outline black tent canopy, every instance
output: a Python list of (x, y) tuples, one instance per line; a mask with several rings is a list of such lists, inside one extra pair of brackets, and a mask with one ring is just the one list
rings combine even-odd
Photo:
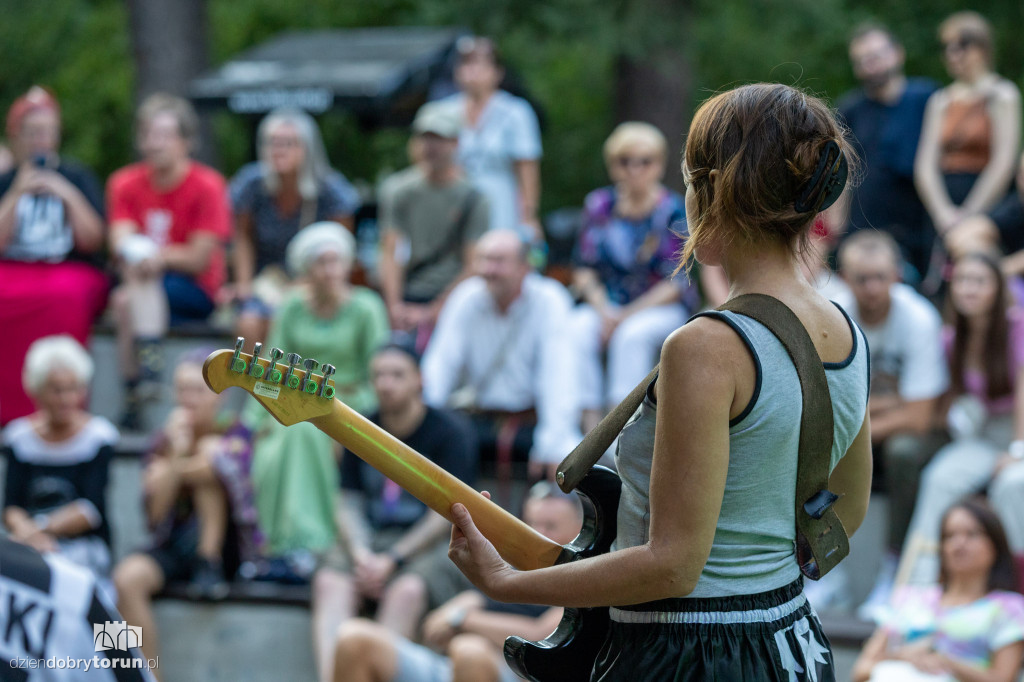
[(260, 116), (275, 108), (285, 106), (303, 109), (314, 115), (337, 109), (352, 112), (365, 126), (408, 125), (417, 107), (426, 100), (453, 91), (450, 80), (456, 40), (469, 32), (458, 28), (388, 27), (363, 29), (338, 29), (284, 33), (238, 55), (219, 67), (193, 80), (190, 86), (190, 98), (201, 108), (225, 108), (236, 114)]

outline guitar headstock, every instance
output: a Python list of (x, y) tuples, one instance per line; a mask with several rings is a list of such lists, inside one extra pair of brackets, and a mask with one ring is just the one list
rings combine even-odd
[(335, 390), (329, 379), (335, 372), (334, 365), (324, 364), (321, 376), (313, 372), (320, 366), (316, 360), (302, 358), (296, 353), (286, 354), (278, 348), (272, 348), (268, 359), (261, 359), (262, 343), (256, 343), (252, 355), (241, 352), (245, 339), (238, 337), (234, 350), (222, 349), (210, 354), (203, 365), (203, 376), (209, 387), (218, 394), (230, 386), (244, 389), (260, 402), (278, 421), (287, 426), (329, 414), (333, 409)]

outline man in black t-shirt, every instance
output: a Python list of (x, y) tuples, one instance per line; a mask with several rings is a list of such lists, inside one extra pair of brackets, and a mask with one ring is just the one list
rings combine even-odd
[(917, 277), (923, 277), (928, 266), (935, 234), (913, 183), (913, 167), (927, 100), (938, 86), (927, 79), (908, 79), (903, 72), (905, 55), (902, 45), (884, 26), (866, 23), (855, 30), (849, 44), (851, 64), (861, 87), (844, 95), (839, 101), (838, 109), (853, 134), (855, 147), (863, 163), (863, 174), (860, 184), (854, 187), (849, 196), (849, 213), (844, 226), (846, 234), (862, 229), (877, 229), (891, 233), (901, 247), (905, 261), (915, 269)]
[[(495, 602), (473, 589), (459, 594), (429, 614), (423, 626), (423, 646), (396, 635), (380, 625), (364, 619), (354, 619), (344, 624), (339, 632), (334, 682), (352, 679), (389, 679), (404, 682), (448, 682), (452, 680), (481, 679), (509, 681), (520, 679), (507, 666), (502, 655), (504, 638), (516, 635), (532, 640), (540, 640), (554, 631), (562, 616), (563, 608)], [(565, 495), (550, 481), (540, 481), (531, 489), (523, 505), (523, 520), (537, 531), (563, 545), (572, 541), (579, 532), (582, 521), (582, 508), (574, 493)]]
[[(334, 636), (341, 623), (356, 615), (368, 603), (377, 601), (376, 619), (386, 627), (404, 636), (413, 636), (423, 615), (472, 585), (446, 557), (451, 524), (351, 452), (343, 454), (341, 468), (342, 502), (339, 512), (341, 550), (332, 554), (314, 576), (313, 627), (321, 680), (331, 680)], [(477, 450), (473, 428), (460, 416), (424, 405), (418, 355), (403, 345), (394, 344), (379, 349), (371, 361), (371, 377), (379, 403), (379, 412), (368, 418), (471, 487), (476, 482)]]

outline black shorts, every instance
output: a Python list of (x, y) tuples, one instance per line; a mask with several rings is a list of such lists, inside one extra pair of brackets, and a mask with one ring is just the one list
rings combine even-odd
[(165, 541), (154, 547), (148, 549), (143, 552), (150, 556), (159, 566), (163, 573), (165, 583), (175, 581), (190, 580), (195, 569), (199, 536), (198, 522), (192, 521), (174, 527)]
[(668, 681), (741, 680), (745, 682), (804, 680), (835, 682), (831, 648), (818, 619), (802, 591), (802, 580), (798, 581), (773, 591), (743, 596), (700, 599), (669, 599), (610, 610), (611, 620), (609, 634), (595, 662), (591, 679), (595, 681)]

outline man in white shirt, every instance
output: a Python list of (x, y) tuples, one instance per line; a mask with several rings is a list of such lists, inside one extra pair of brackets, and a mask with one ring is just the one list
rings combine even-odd
[(870, 348), (871, 386), (869, 405), (877, 469), (881, 470), (889, 505), (889, 527), (888, 550), (870, 603), (887, 595), (914, 507), (922, 469), (944, 441), (944, 436), (932, 428), (938, 399), (948, 387), (948, 371), (941, 340), (941, 318), (932, 304), (909, 286), (898, 281), (902, 267), (898, 245), (888, 233), (863, 229), (850, 236), (839, 250), (840, 273), (851, 292), (835, 299), (863, 329)]
[(476, 244), (475, 275), (456, 286), (445, 303), (423, 361), (424, 395), (428, 405), (464, 408), (477, 427), (483, 461), (495, 461), (499, 478), (510, 473), (512, 461), (529, 461), (531, 477), (554, 469), (581, 439), (574, 350), (567, 326), (572, 303), (567, 291), (559, 282), (533, 273), (527, 260), (528, 246), (513, 230), (497, 230), (486, 233)]

